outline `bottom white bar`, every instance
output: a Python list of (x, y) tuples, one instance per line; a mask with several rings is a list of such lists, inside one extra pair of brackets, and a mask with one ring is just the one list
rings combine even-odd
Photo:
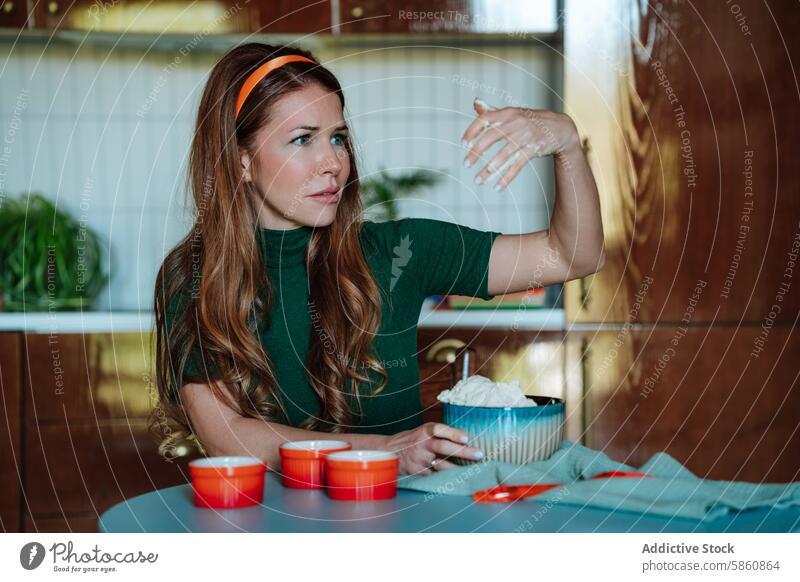
[(5, 534), (0, 537), (0, 569), (4, 580), (74, 579), (161, 580), (170, 575), (184, 579), (187, 574), (224, 577), (228, 580), (262, 574), (267, 580), (283, 579), (349, 581), (384, 579), (457, 580), (502, 580), (501, 575), (526, 580), (585, 575), (597, 579), (633, 580), (648, 579), (707, 580), (723, 581), (750, 578), (760, 580), (800, 580), (799, 534), (592, 534), (147, 534)]

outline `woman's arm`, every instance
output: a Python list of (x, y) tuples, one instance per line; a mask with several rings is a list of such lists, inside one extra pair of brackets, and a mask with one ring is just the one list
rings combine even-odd
[(553, 246), (569, 263), (571, 271), (577, 274), (568, 278), (582, 277), (600, 270), (605, 261), (604, 237), (598, 191), (596, 183), (581, 146), (577, 131), (571, 119), (564, 115), (572, 129), (569, 134), (571, 137), (562, 149), (553, 155), (556, 193), (553, 212), (549, 228), (549, 237)]
[(190, 383), (181, 388), (181, 398), (187, 414), (191, 421), (193, 429), (209, 456), (251, 456), (263, 459), (271, 470), (276, 470), (280, 465), (279, 446), (284, 442), (292, 440), (344, 440), (350, 442), (354, 449), (384, 449), (388, 438), (383, 435), (361, 434), (332, 434), (301, 429), (278, 423), (244, 417), (233, 408), (216, 397), (208, 385), (200, 383)]
[(501, 235), (495, 240), (490, 257), (488, 291), (492, 294), (519, 292), (535, 287), (559, 283), (591, 274), (601, 269), (605, 261), (604, 240), (597, 185), (581, 148), (576, 126), (566, 114), (543, 110), (508, 107), (501, 109), (490, 108), (478, 100), (474, 106), (478, 115), (462, 137), (470, 149), (466, 160), (472, 165), (496, 142), (504, 139), (508, 142), (475, 178), (478, 183), (486, 183), (501, 174), (495, 189), (502, 191), (533, 158), (553, 155), (555, 167), (555, 205), (548, 230), (517, 235)]
[(207, 384), (191, 383), (182, 387), (180, 392), (182, 401), (195, 433), (210, 456), (253, 456), (265, 461), (269, 469), (275, 471), (280, 467), (279, 446), (284, 442), (292, 440), (344, 440), (351, 443), (354, 450), (385, 450), (397, 452), (400, 457), (399, 474), (427, 475), (436, 470), (442, 470), (456, 466), (447, 459), (458, 456), (472, 461), (482, 457), (480, 450), (465, 445), (467, 438), (466, 432), (440, 423), (426, 423), (416, 428), (391, 435), (347, 433), (333, 433), (310, 431), (272, 422), (244, 417), (230, 405), (219, 400)]

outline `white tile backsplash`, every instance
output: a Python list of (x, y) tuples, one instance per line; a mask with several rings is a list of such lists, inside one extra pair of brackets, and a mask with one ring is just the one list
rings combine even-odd
[[(42, 191), (89, 225), (111, 246), (112, 281), (99, 300), (98, 308), (147, 309), (151, 307), (155, 275), (162, 258), (188, 231), (192, 215), (186, 209), (185, 172), (196, 110), (207, 75), (219, 55), (193, 53), (174, 66), (176, 52), (126, 48), (113, 51), (107, 46), (32, 45), (1, 46), (0, 63), (8, 60), (0, 80), (0, 106), (5, 134), (19, 91), (29, 91), (1, 185), (14, 196), (24, 191)], [(401, 216), (422, 216), (455, 222), (476, 228), (514, 233), (546, 229), (553, 198), (552, 161), (536, 160), (501, 194), (493, 190), (494, 182), (479, 188), (472, 180), (483, 164), (466, 170), (462, 164), (465, 153), (458, 140), (475, 116), (471, 101), (478, 95), (495, 106), (520, 105), (536, 108), (560, 109), (560, 60), (557, 53), (538, 46), (463, 46), (337, 48), (317, 51), (315, 55), (337, 75), (344, 88), (347, 104), (346, 114), (356, 140), (361, 144), (359, 169), (363, 178), (383, 167), (394, 173), (425, 167), (441, 173), (440, 184), (399, 202)]]

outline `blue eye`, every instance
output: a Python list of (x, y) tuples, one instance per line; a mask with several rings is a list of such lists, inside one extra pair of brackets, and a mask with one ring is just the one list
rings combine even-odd
[[(343, 141), (335, 145), (340, 145), (344, 146), (347, 138), (345, 134), (338, 133), (331, 137), (332, 139), (339, 138)], [(311, 134), (307, 134), (296, 137), (291, 143), (295, 143), (299, 140), (304, 139), (309, 139), (311, 136)], [(305, 141), (304, 143), (299, 143), (296, 145), (305, 145)]]

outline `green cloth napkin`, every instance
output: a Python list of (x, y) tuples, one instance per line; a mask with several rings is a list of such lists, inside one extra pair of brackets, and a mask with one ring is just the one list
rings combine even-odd
[[(436, 472), (427, 476), (404, 476), (399, 478), (398, 487), (436, 494), (469, 495), (479, 490), (502, 484), (507, 485), (558, 483), (565, 484), (525, 500), (540, 503), (550, 502), (701, 520), (711, 520), (732, 512), (756, 508), (772, 508), (781, 509), (800, 505), (800, 483), (764, 484), (700, 479), (667, 453), (657, 452), (639, 469), (612, 460), (607, 455), (565, 439), (557, 450), (548, 460), (519, 465), (495, 461), (483, 462)], [(649, 478), (608, 478), (589, 480), (593, 475), (612, 470), (645, 472), (653, 476)]]

